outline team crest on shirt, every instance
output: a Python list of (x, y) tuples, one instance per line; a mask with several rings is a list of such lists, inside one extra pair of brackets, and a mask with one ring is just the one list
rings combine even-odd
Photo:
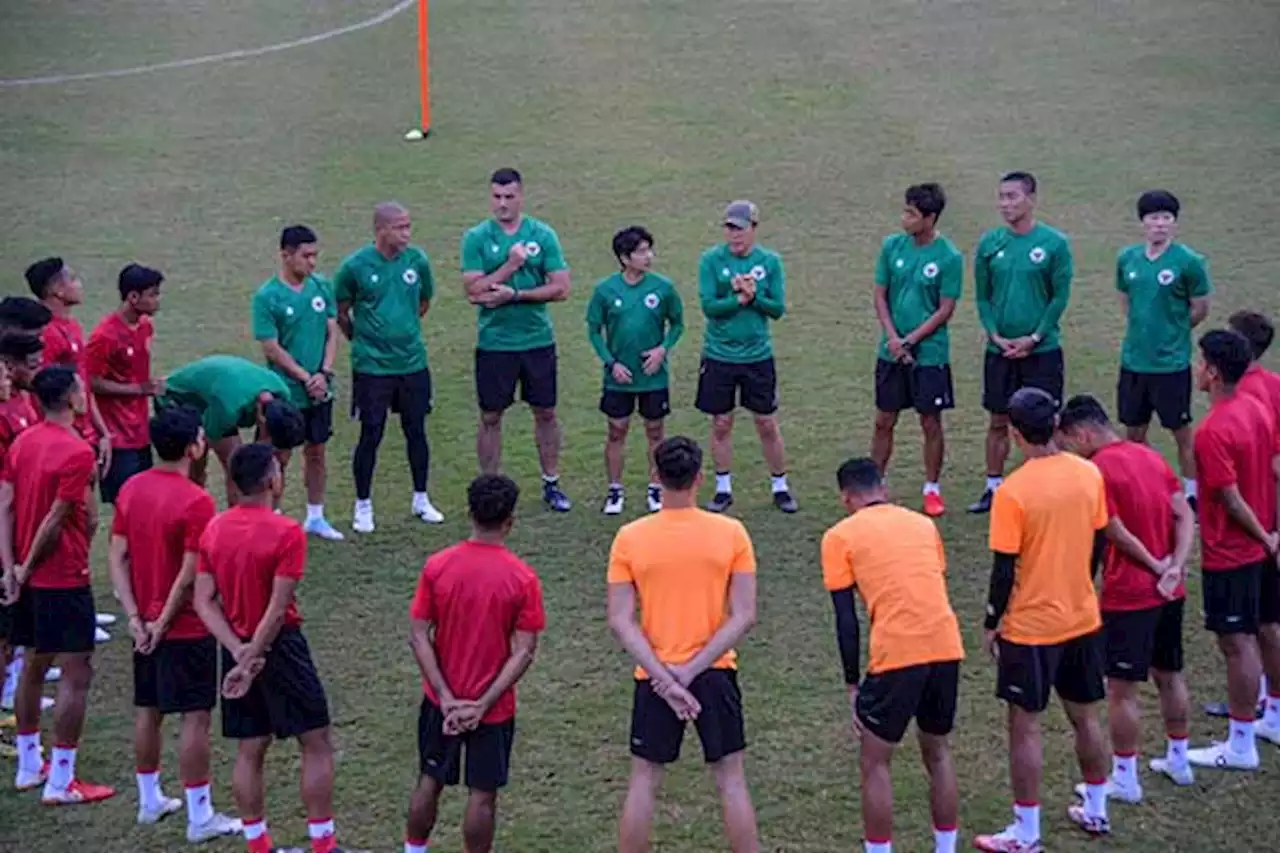
[(933, 262), (929, 262), (923, 269), (923, 274), (926, 279), (933, 279), (938, 275), (939, 269), (937, 264)]
[(651, 310), (658, 307), (660, 300), (657, 294), (651, 292), (644, 297), (644, 305)]
[(315, 312), (324, 312), (326, 305), (324, 298), (320, 296), (315, 296), (311, 302), (311, 306)]
[(402, 276), (403, 282), (408, 286), (413, 286), (418, 282), (419, 278), (417, 271), (413, 269), (406, 269)]
[(25, 417), (19, 417), (19, 424), (22, 429), (26, 429), (29, 426), (28, 421)]
[(1038, 264), (1045, 260), (1046, 254), (1043, 248), (1037, 246), (1032, 249), (1029, 254), (1029, 258), (1033, 263)]
[(530, 241), (525, 244), (525, 249), (527, 257), (533, 258), (538, 256), (541, 252), (541, 248), (539, 244), (532, 241)]
[(134, 347), (130, 346), (126, 348), (126, 356), (132, 358), (135, 352)]
[(614, 304), (616, 308), (620, 308), (623, 306), (623, 302), (620, 298), (616, 298)]
[(900, 258), (895, 261), (895, 266), (899, 269), (903, 268), (904, 264), (904, 260)]
[(722, 269), (722, 277), (727, 279), (731, 277), (731, 273), (730, 269), (726, 267)]
[(1137, 272), (1130, 270), (1127, 277), (1131, 280), (1135, 280), (1137, 277)]
[(500, 253), (500, 246), (495, 243), (490, 243), (490, 249), (491, 253), (496, 254)]
[(1162, 286), (1167, 286), (1174, 282), (1175, 276), (1174, 271), (1166, 268), (1160, 271), (1157, 275), (1157, 281)]
[(370, 282), (374, 284), (378, 283), (378, 275), (375, 273), (370, 276)]
[(766, 277), (766, 271), (761, 265), (756, 265), (750, 271), (750, 276), (758, 282), (763, 281)]
[(996, 253), (995, 257), (998, 259), (1003, 259), (1005, 254), (1004, 250), (1000, 250)]
[(286, 306), (285, 311), (286, 316), (293, 316), (294, 312), (292, 306)]

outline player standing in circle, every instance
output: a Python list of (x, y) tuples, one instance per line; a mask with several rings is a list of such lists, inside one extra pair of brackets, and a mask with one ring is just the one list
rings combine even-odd
[(468, 540), (432, 555), (423, 568), (411, 608), (411, 645), (423, 679), (424, 696), (419, 717), (420, 779), (410, 801), (404, 853), (425, 853), (444, 786), (457, 785), (464, 765), (468, 796), (462, 832), (467, 853), (490, 853), (494, 837), (498, 791), (507, 784), (515, 727), (516, 685), (533, 661), (538, 636), (547, 625), (540, 584), (534, 571), (505, 547), (513, 524), (519, 487), (502, 475), (480, 475), (467, 488), (472, 534)]
[(1158, 415), (1161, 426), (1170, 431), (1175, 439), (1186, 494), (1194, 510), (1196, 499), (1192, 420), (1191, 331), (1209, 314), (1212, 289), (1204, 258), (1182, 243), (1175, 241), (1180, 204), (1173, 194), (1162, 189), (1144, 192), (1137, 201), (1137, 212), (1146, 240), (1121, 251), (1116, 264), (1116, 284), (1127, 319), (1117, 391), (1118, 420), (1126, 426), (1129, 441), (1145, 442), (1152, 414)]
[(937, 223), (947, 203), (942, 187), (933, 182), (907, 187), (901, 221), (903, 232), (884, 239), (875, 274), (874, 307), (883, 332), (875, 371), (876, 409), (875, 429), (870, 455), (881, 471), (886, 471), (894, 446), (894, 429), (901, 411), (912, 408), (917, 412), (923, 434), (925, 481), (923, 489), (924, 512), (933, 518), (946, 513), (939, 483), (945, 452), (942, 412), (955, 407), (950, 364), (948, 325), (963, 288), (963, 255), (946, 236), (937, 231)]
[(609, 420), (604, 462), (609, 485), (602, 511), (609, 516), (622, 513), (624, 502), (622, 477), (625, 443), (633, 411), (639, 409), (648, 443), (649, 483), (647, 494), (649, 512), (656, 512), (663, 504), (652, 453), (664, 438), (664, 418), (670, 413), (668, 359), (684, 331), (683, 302), (672, 281), (651, 271), (654, 244), (652, 234), (642, 227), (633, 225), (618, 232), (613, 239), (613, 252), (622, 270), (597, 283), (587, 310), (588, 339), (604, 365), (604, 386), (599, 407)]
[(475, 361), (476, 390), (480, 412), (477, 436), (477, 454), (481, 473), (497, 473), (501, 467), (503, 414), (514, 401), (518, 385), (521, 399), (532, 408), (538, 453), (542, 471), (544, 503), (555, 512), (569, 512), (572, 504), (560, 485), (558, 465), (563, 436), (557, 416), (557, 353), (547, 303), (567, 300), (570, 292), (570, 273), (556, 232), (546, 223), (523, 214), (523, 189), (521, 173), (511, 168), (500, 168), (491, 177), (491, 217), (468, 230), (462, 238), (461, 257), (462, 275), (468, 300), (478, 308), (478, 334)]
[(731, 477), (734, 410), (740, 405), (752, 413), (770, 471), (774, 504), (784, 513), (796, 513), (798, 506), (787, 483), (785, 450), (778, 423), (779, 398), (770, 324), (785, 314), (785, 273), (779, 254), (755, 243), (759, 212), (751, 201), (734, 201), (727, 206), (722, 219), (726, 241), (703, 252), (699, 267), (699, 297), (706, 324), (695, 407), (712, 418), (711, 454), (716, 467), (716, 492), (706, 508), (713, 512), (725, 512), (733, 503)]
[[(326, 486), (326, 444), (332, 434), (334, 386), (333, 369), (339, 334), (336, 305), (329, 282), (314, 273), (318, 254), (317, 237), (310, 228), (298, 224), (283, 229), (280, 239), (280, 272), (261, 286), (252, 299), (253, 336), (261, 343), (267, 364), (288, 383), (291, 401), (301, 412), (304, 420), (303, 471), (307, 499), (306, 532), (326, 540), (340, 541), (345, 537), (328, 522), (323, 512)], [(289, 453), (281, 453), (282, 468), (287, 467)]]
[(971, 513), (989, 513), (995, 490), (1000, 486), (1010, 447), (1008, 406), (1011, 396), (1023, 386), (1043, 389), (1060, 405), (1064, 393), (1065, 363), (1060, 341), (1060, 320), (1068, 305), (1074, 267), (1068, 236), (1036, 219), (1037, 181), (1027, 172), (1012, 172), (1002, 176), (998, 192), (1000, 213), (1006, 224), (984, 233), (974, 253), (975, 298), (980, 322), (988, 341), (983, 373), (983, 405), (990, 415), (986, 444), (987, 479), (982, 496), (968, 508)]
[(352, 463), (356, 490), (353, 530), (360, 533), (373, 532), (372, 480), (389, 411), (399, 413), (413, 484), (412, 513), (426, 523), (441, 523), (445, 517), (432, 505), (427, 492), (430, 456), (425, 423), (432, 406), (432, 381), (420, 324), (434, 295), (434, 279), (428, 255), (410, 242), (413, 228), (408, 210), (396, 202), (385, 202), (374, 207), (374, 240), (344, 260), (334, 276), (334, 295), (337, 300), (337, 322), (350, 341), (353, 382), (352, 408), (362, 427)]

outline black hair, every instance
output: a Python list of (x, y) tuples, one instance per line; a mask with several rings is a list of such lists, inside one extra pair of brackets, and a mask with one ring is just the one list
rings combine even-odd
[(49, 288), (62, 274), (66, 265), (61, 257), (49, 257), (35, 262), (28, 267), (25, 272), (25, 277), (32, 292), (37, 298), (43, 300), (47, 295)]
[(662, 441), (653, 452), (654, 461), (661, 484), (664, 488), (677, 491), (688, 489), (692, 487), (702, 467), (703, 452), (697, 442), (685, 436), (675, 436)]
[(1168, 212), (1176, 219), (1180, 212), (1180, 202), (1170, 191), (1156, 189), (1144, 192), (1139, 198), (1136, 205), (1137, 215), (1140, 220), (1151, 214), (1159, 212)]
[(318, 239), (316, 233), (310, 228), (304, 225), (299, 224), (289, 226), (283, 229), (280, 239), (280, 249), (294, 251), (303, 245), (316, 243)]
[(43, 352), (44, 344), (40, 336), (27, 332), (12, 330), (5, 330), (0, 336), (0, 357), (15, 362), (25, 362), (30, 356)]
[(634, 253), (642, 243), (648, 243), (651, 247), (655, 244), (652, 234), (642, 226), (635, 225), (624, 228), (616, 233), (612, 242), (612, 248), (615, 256), (618, 260), (620, 265), (624, 265), (622, 260)]
[(141, 293), (152, 288), (159, 288), (164, 280), (163, 274), (158, 270), (135, 263), (130, 263), (121, 270), (118, 279), (118, 290), (123, 301), (132, 293)]
[(514, 184), (522, 185), (523, 182), (521, 174), (517, 169), (509, 167), (503, 167), (494, 171), (491, 177), (491, 184), (503, 186)]
[(1036, 178), (1031, 173), (1024, 171), (1012, 171), (1002, 175), (1000, 183), (1013, 182), (1017, 182), (1021, 184), (1026, 194), (1036, 194), (1038, 185)]
[(946, 197), (943, 188), (937, 183), (930, 182), (909, 186), (904, 194), (904, 203), (915, 208), (925, 217), (932, 215), (935, 219), (935, 223), (945, 209), (946, 203)]
[(1081, 425), (1097, 427), (1105, 427), (1110, 425), (1110, 419), (1104, 406), (1097, 398), (1088, 394), (1075, 395), (1067, 401), (1059, 417), (1058, 428), (1065, 431)]
[(1250, 344), (1254, 360), (1261, 359), (1272, 343), (1275, 331), (1272, 323), (1268, 317), (1262, 313), (1250, 311), (1239, 311), (1229, 316), (1228, 325), (1231, 330), (1245, 338)]
[(197, 442), (202, 424), (201, 414), (191, 406), (169, 406), (160, 409), (149, 422), (149, 433), (151, 442), (161, 460), (168, 462), (176, 462), (182, 458), (187, 448)]
[(1058, 423), (1058, 405), (1055, 399), (1045, 390), (1028, 385), (1016, 391), (1010, 399), (1008, 415), (1011, 424), (1028, 443), (1039, 446), (1047, 445), (1052, 439)]
[(228, 475), (238, 490), (245, 495), (258, 495), (267, 488), (267, 482), (273, 471), (275, 456), (272, 446), (264, 443), (252, 443), (242, 445), (233, 452), (228, 463)]
[(0, 327), (39, 333), (52, 319), (52, 313), (49, 308), (34, 299), (18, 296), (9, 296), (0, 301)]
[(862, 494), (882, 486), (883, 482), (883, 475), (878, 465), (870, 458), (862, 457), (848, 460), (841, 465), (837, 472), (837, 483), (842, 492), (847, 493)]
[(1199, 347), (1205, 362), (1219, 373), (1227, 385), (1235, 385), (1243, 376), (1253, 359), (1252, 348), (1248, 340), (1236, 332), (1227, 330), (1210, 330), (1199, 339)]
[(503, 475), (485, 474), (474, 478), (468, 486), (467, 497), (470, 517), (477, 526), (486, 530), (493, 530), (499, 528), (513, 516), (519, 495), (519, 488), (513, 480)]
[(69, 406), (70, 393), (76, 386), (78, 378), (75, 368), (63, 365), (52, 365), (41, 370), (33, 377), (32, 388), (43, 410), (52, 412), (65, 411)]
[(297, 407), (285, 400), (274, 398), (264, 407), (264, 417), (267, 434), (273, 446), (280, 450), (291, 450), (304, 443), (306, 434), (304, 417)]

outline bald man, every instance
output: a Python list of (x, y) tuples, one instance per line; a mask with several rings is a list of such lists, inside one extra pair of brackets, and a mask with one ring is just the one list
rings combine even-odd
[(443, 515), (431, 504), (427, 492), (429, 450), (424, 423), (431, 409), (432, 387), (421, 323), (434, 293), (434, 279), (427, 253), (410, 243), (412, 229), (409, 211), (396, 202), (384, 202), (374, 207), (374, 241), (346, 258), (333, 277), (339, 327), (351, 343), (351, 363), (353, 378), (352, 413), (361, 423), (360, 437), (353, 455), (353, 472), (356, 489), (353, 531), (368, 534), (375, 528), (371, 493), (373, 474), (389, 411), (398, 413), (405, 438), (413, 484), (412, 513), (427, 523), (442, 523)]

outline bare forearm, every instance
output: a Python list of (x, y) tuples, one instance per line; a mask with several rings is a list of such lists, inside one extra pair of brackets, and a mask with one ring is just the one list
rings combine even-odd
[(225, 614), (217, 600), (203, 599), (197, 595), (194, 602), (194, 607), (198, 615), (207, 628), (223, 647), (229, 650), (233, 649), (240, 645), (242, 641), (232, 628), (226, 618)]
[(310, 373), (299, 364), (294, 357), (290, 354), (276, 341), (268, 341), (263, 343), (264, 354), (268, 362), (277, 366), (290, 376), (300, 382), (306, 382), (310, 377)]
[(93, 394), (89, 394), (88, 399), (91, 422), (100, 437), (109, 435), (110, 432), (100, 412), (96, 399)]
[(283, 627), (285, 619), (286, 605), (277, 606), (270, 606), (259, 623), (249, 644), (250, 650), (249, 658), (262, 656), (275, 640)]
[(648, 673), (651, 679), (668, 682), (673, 680), (671, 673), (658, 658), (640, 627), (632, 618), (624, 620), (611, 621), (610, 627), (625, 651), (635, 660), (638, 665)]
[(694, 676), (712, 667), (717, 661), (738, 644), (754, 624), (754, 618), (747, 614), (731, 614), (707, 643), (687, 664)]
[(54, 505), (39, 525), (33, 538), (31, 546), (23, 562), (31, 570), (44, 559), (56, 541), (70, 508), (70, 504), (56, 500)]
[(127, 617), (131, 619), (139, 615), (139, 609), (132, 589), (132, 585), (128, 562), (127, 545), (123, 538), (118, 536), (112, 538), (109, 554), (109, 571), (114, 591)]
[(423, 678), (433, 689), (441, 702), (450, 702), (456, 698), (444, 677), (439, 665), (439, 661), (426, 631), (412, 630), (410, 638), (410, 645)]
[(100, 377), (92, 377), (92, 390), (95, 395), (114, 396), (146, 396), (140, 383), (122, 383)]
[(465, 282), (466, 293), (470, 301), (475, 302), (484, 294), (496, 286), (505, 285), (520, 267), (507, 262), (492, 273), (472, 278)]
[(1260, 542), (1266, 542), (1267, 532), (1263, 527), (1253, 510), (1236, 490), (1221, 493), (1221, 498), (1232, 521), (1250, 536)]
[(532, 664), (534, 656), (530, 650), (516, 649), (509, 657), (493, 682), (479, 699), (479, 703), (485, 708), (491, 707), (497, 700), (502, 695), (519, 681)]
[(557, 282), (544, 284), (538, 287), (518, 292), (518, 301), (528, 303), (538, 303), (562, 301), (567, 298), (569, 290), (567, 283)]
[(184, 565), (174, 582), (167, 597), (161, 613), (156, 622), (168, 629), (178, 613), (190, 599), (191, 592), (195, 577), (195, 566), (193, 562), (191, 565)]
[(331, 373), (336, 359), (338, 343), (338, 329), (335, 322), (330, 328), (327, 337), (324, 352), (322, 359), (321, 370), (326, 373)]
[(874, 306), (878, 321), (889, 339), (895, 339), (900, 336), (894, 324), (888, 304), (886, 290), (876, 285), (874, 299)]
[(930, 316), (921, 326), (914, 330), (907, 336), (911, 343), (916, 344), (928, 337), (948, 322), (954, 313), (954, 303), (941, 307)]
[(12, 507), (13, 489), (11, 483), (0, 484), (0, 568), (6, 572), (12, 570), (16, 562), (13, 547), (13, 524)]
[(1106, 535), (1109, 542), (1120, 551), (1150, 571), (1158, 573), (1158, 560), (1141, 541), (1130, 532), (1114, 515), (1106, 527)]

